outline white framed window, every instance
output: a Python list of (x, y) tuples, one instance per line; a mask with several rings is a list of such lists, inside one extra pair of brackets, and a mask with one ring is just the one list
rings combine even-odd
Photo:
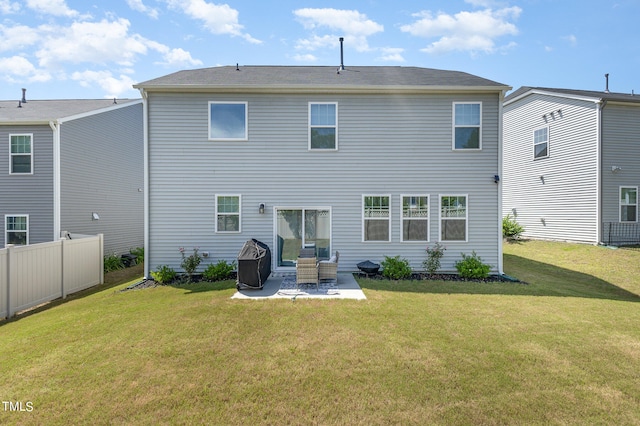
[(220, 233), (237, 233), (241, 232), (241, 195), (232, 195), (218, 194), (216, 197), (216, 228), (215, 232)]
[(466, 242), (468, 233), (468, 195), (440, 195), (440, 241), (451, 241)]
[(547, 158), (549, 155), (549, 126), (534, 130), (533, 137), (534, 159)]
[(33, 174), (33, 134), (9, 134), (10, 142), (10, 174)]
[(29, 215), (5, 215), (5, 244), (24, 245), (29, 245)]
[(482, 150), (482, 141), (481, 137), (482, 131), (482, 102), (453, 102), (453, 150)]
[(209, 140), (230, 141), (244, 141), (248, 140), (248, 102), (227, 102), (211, 101), (208, 103), (209, 113)]
[(401, 217), (402, 228), (401, 237), (401, 241), (406, 242), (415, 241), (424, 242), (429, 241), (429, 195), (401, 195), (401, 204), (402, 202)]
[(338, 104), (326, 102), (325, 103), (317, 102), (309, 102), (309, 150), (338, 150), (338, 128), (337, 124)]
[(390, 241), (391, 235), (391, 214), (390, 195), (363, 195), (362, 199), (363, 211), (363, 241), (369, 241), (386, 242)]
[(637, 213), (638, 199), (637, 195), (638, 191), (638, 187), (620, 187), (619, 209), (620, 211), (620, 222), (637, 222), (638, 220)]

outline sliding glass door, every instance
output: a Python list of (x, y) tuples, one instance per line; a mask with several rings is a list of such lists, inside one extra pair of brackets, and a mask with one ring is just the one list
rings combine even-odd
[(330, 209), (304, 208), (276, 208), (277, 262), (277, 267), (294, 267), (301, 248), (314, 248), (316, 257), (320, 259), (326, 259), (330, 257), (331, 214)]

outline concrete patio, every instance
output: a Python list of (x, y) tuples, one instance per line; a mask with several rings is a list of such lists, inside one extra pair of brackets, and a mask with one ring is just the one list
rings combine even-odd
[(275, 272), (270, 275), (262, 289), (258, 290), (241, 290), (236, 292), (231, 299), (265, 299), (286, 298), (290, 299), (294, 298), (317, 299), (347, 299), (364, 300), (367, 298), (351, 273), (339, 273), (337, 276), (337, 283), (333, 280), (321, 281), (318, 290), (314, 284), (301, 284), (299, 290), (295, 284), (295, 272), (289, 272), (281, 273)]

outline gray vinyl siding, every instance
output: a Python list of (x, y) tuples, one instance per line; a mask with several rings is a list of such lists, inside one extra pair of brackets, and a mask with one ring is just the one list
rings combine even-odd
[[(551, 239), (598, 243), (598, 143), (597, 108), (596, 103), (572, 99), (533, 94), (505, 106), (504, 112), (503, 201), (503, 215), (514, 214), (518, 222), (525, 227), (524, 237)], [(533, 159), (533, 131), (545, 125), (549, 125), (549, 158)], [(547, 124), (542, 118), (547, 113)]]
[[(608, 103), (603, 110), (602, 184), (602, 222), (619, 222), (619, 188), (623, 186), (640, 187), (640, 105)], [(612, 171), (613, 166), (620, 166), (623, 170), (613, 173)]]
[[(190, 253), (194, 246), (212, 255), (205, 263), (235, 259), (244, 242), (253, 237), (267, 243), (276, 258), (274, 207), (327, 207), (332, 211), (332, 251), (340, 250), (340, 269), (355, 270), (356, 263), (368, 259), (379, 263), (386, 255), (407, 257), (415, 269), (422, 269), (427, 243), (401, 242), (400, 194), (430, 194), (430, 246), (439, 240), (439, 195), (468, 194), (468, 243), (447, 243), (442, 269), (452, 270), (461, 253), (475, 251), (496, 270), (499, 263), (499, 186), (494, 183), (493, 176), (498, 174), (499, 94), (389, 96), (379, 95), (251, 95), (162, 94), (151, 92), (149, 96), (149, 244), (147, 255), (150, 271), (163, 263), (180, 271), (180, 246)], [(248, 141), (208, 141), (208, 101), (248, 101)], [(482, 101), (482, 152), (452, 152), (452, 105), (454, 101)], [(308, 150), (308, 106), (310, 102), (338, 102), (338, 151), (320, 152)], [(391, 242), (362, 242), (362, 194), (391, 194)], [(240, 194), (242, 198), (242, 232), (238, 234), (215, 234), (214, 194)], [(259, 203), (266, 203), (266, 214), (258, 214)]]
[[(32, 244), (51, 241), (53, 237), (53, 135), (50, 126), (0, 126), (0, 247), (5, 247), (5, 215), (29, 215), (29, 242)], [(33, 175), (9, 175), (9, 134), (24, 133), (33, 134)]]
[[(127, 252), (132, 248), (143, 246), (144, 220), (142, 189), (144, 185), (143, 135), (142, 103), (67, 121), (61, 124), (61, 231), (92, 235), (104, 233), (104, 249), (106, 254)], [(99, 214), (99, 220), (92, 220), (93, 211)]]

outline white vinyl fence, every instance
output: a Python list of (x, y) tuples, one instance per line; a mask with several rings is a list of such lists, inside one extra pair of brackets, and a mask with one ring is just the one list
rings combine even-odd
[(104, 282), (103, 264), (104, 260), (103, 245), (103, 235), (87, 236), (72, 234), (72, 239), (62, 239), (58, 241), (24, 246), (16, 246), (0, 249), (0, 318), (8, 318), (21, 311), (58, 298), (65, 298), (69, 294), (100, 284)]

